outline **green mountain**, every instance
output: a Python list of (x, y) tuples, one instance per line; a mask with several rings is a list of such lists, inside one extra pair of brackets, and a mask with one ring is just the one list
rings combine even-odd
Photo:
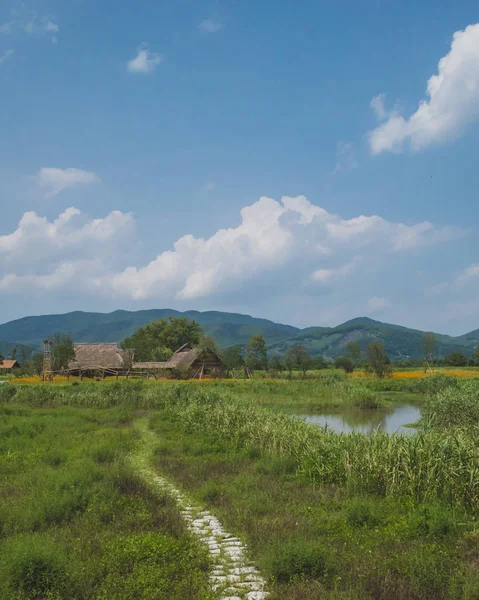
[[(0, 325), (0, 352), (8, 356), (15, 345), (23, 344), (34, 349), (41, 349), (43, 340), (56, 332), (70, 333), (75, 342), (119, 342), (130, 335), (138, 328), (152, 321), (169, 316), (194, 318), (203, 328), (206, 334), (213, 336), (220, 347), (246, 344), (251, 334), (260, 333), (265, 337), (271, 354), (283, 355), (292, 345), (304, 345), (312, 356), (323, 355), (330, 360), (342, 355), (348, 342), (355, 341), (364, 349), (371, 340), (383, 342), (391, 359), (418, 358), (422, 356), (421, 341), (425, 332), (396, 325), (383, 323), (369, 318), (356, 318), (336, 327), (311, 327), (301, 330), (292, 326), (275, 323), (269, 320), (256, 318), (246, 315), (213, 311), (204, 312), (194, 311), (181, 312), (169, 309), (155, 309), (153, 310), (131, 311), (118, 310), (111, 313), (92, 313), (79, 311), (58, 315), (29, 316)], [(440, 358), (457, 350), (469, 356), (479, 343), (479, 329), (458, 337), (436, 334), (438, 343), (437, 354)]]
[[(278, 344), (273, 344), (270, 350), (283, 354), (291, 346), (297, 344), (304, 345), (313, 356), (321, 354), (330, 358), (335, 358), (343, 354), (347, 344), (353, 341), (358, 343), (363, 351), (371, 341), (378, 341), (384, 344), (390, 358), (394, 359), (420, 358), (422, 355), (421, 342), (424, 335), (424, 331), (407, 328), (402, 326), (384, 323), (365, 317), (350, 320), (336, 327), (313, 327), (304, 329), (298, 334)], [(463, 336), (455, 337), (440, 334), (436, 334), (437, 344), (437, 356), (442, 357), (457, 351), (470, 355), (475, 347), (479, 344), (479, 329)]]
[(271, 345), (300, 332), (299, 328), (278, 324), (265, 319), (259, 319), (246, 315), (213, 311), (204, 312), (194, 311), (181, 312), (169, 309), (152, 309), (154, 310), (130, 311), (119, 310), (111, 313), (92, 313), (79, 311), (63, 314), (26, 317), (0, 325), (0, 341), (20, 343), (40, 349), (44, 340), (56, 332), (70, 333), (75, 342), (119, 342), (130, 335), (140, 327), (152, 321), (170, 316), (194, 319), (202, 326), (206, 334), (213, 336), (221, 348), (239, 344), (246, 344), (250, 336), (255, 333), (262, 333)]

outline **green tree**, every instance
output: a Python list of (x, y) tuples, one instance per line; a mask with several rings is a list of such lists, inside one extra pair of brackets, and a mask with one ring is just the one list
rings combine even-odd
[(3, 361), (5, 360), (5, 358), (0, 352), (0, 364), (4, 362)]
[(454, 352), (444, 358), (444, 364), (448, 366), (454, 366), (459, 367), (466, 366), (468, 362), (467, 357), (461, 352)]
[(266, 370), (267, 366), (267, 346), (264, 337), (260, 334), (254, 334), (249, 340), (247, 345), (246, 360), (246, 364), (252, 371), (260, 369)]
[(321, 355), (314, 357), (311, 358), (311, 369), (315, 369), (319, 370), (326, 369), (330, 366), (329, 365), (325, 358)]
[(349, 357), (345, 356), (336, 359), (334, 363), (335, 368), (342, 368), (345, 372), (346, 373), (351, 373), (353, 372), (355, 367), (353, 362)]
[(69, 362), (75, 358), (74, 346), (70, 334), (57, 333), (52, 337), (53, 344), (52, 348), (53, 370), (56, 371), (67, 368)]
[(222, 351), (221, 355), (226, 371), (230, 374), (232, 370), (239, 369), (244, 367), (245, 362), (243, 354), (242, 346), (233, 346)]
[(279, 374), (281, 374), (285, 367), (285, 365), (277, 355), (274, 355), (270, 361), (269, 365), (269, 369)]
[(366, 349), (367, 359), (367, 371), (375, 374), (379, 378), (383, 378), (391, 374), (392, 370), (390, 364), (390, 360), (385, 351), (384, 345), (378, 341), (369, 343)]
[(346, 348), (345, 357), (351, 361), (355, 366), (361, 358), (361, 349), (360, 345), (356, 342), (351, 342), (347, 343)]
[(305, 375), (307, 371), (311, 368), (311, 358), (305, 347), (301, 345), (295, 345), (288, 350), (285, 356), (285, 363), (290, 373), (294, 370), (299, 370)]
[(186, 343), (190, 343), (196, 346), (199, 342), (202, 329), (196, 321), (191, 321), (187, 318), (176, 318), (171, 317), (155, 321), (140, 328), (130, 337), (125, 339), (121, 344), (122, 348), (126, 349), (130, 348), (135, 351), (135, 361), (160, 361), (167, 360), (172, 353)]
[(210, 350), (216, 353), (218, 353), (218, 349), (216, 344), (216, 340), (211, 336), (201, 334), (198, 346), (201, 349), (205, 349)]
[(475, 349), (473, 353), (472, 357), (476, 366), (479, 366), (479, 344)]
[(423, 337), (421, 341), (421, 346), (423, 351), (424, 359), (424, 370), (427, 371), (429, 365), (432, 361), (434, 357), (437, 345), (436, 335), (432, 332), (426, 332)]

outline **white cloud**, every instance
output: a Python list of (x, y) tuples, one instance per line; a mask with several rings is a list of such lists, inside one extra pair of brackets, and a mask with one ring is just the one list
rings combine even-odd
[(141, 46), (137, 55), (127, 63), (127, 70), (130, 72), (148, 74), (153, 72), (163, 60), (162, 56), (149, 50), (146, 46)]
[(39, 15), (34, 11), (30, 9), (23, 3), (19, 10), (11, 10), (11, 20), (0, 25), (0, 34), (13, 34), (24, 33), (28, 35), (47, 36), (54, 44), (57, 40), (56, 35), (59, 31), (59, 26), (52, 18)]
[(334, 169), (333, 174), (346, 173), (358, 167), (353, 146), (350, 142), (339, 141), (337, 144), (336, 157), (337, 161)]
[(391, 306), (391, 302), (388, 298), (377, 296), (373, 296), (368, 299), (367, 304), (367, 309), (368, 313), (372, 313), (379, 312)]
[(78, 185), (87, 184), (99, 183), (100, 179), (95, 173), (74, 168), (60, 169), (62, 168), (41, 168), (36, 176), (36, 180), (39, 186), (48, 189), (45, 197), (52, 197), (64, 190)]
[(456, 286), (462, 287), (474, 281), (479, 281), (479, 264), (476, 263), (471, 265), (458, 275), (455, 282)]
[[(137, 300), (161, 299), (165, 301), (196, 301), (202, 298), (222, 297), (226, 294), (262, 285), (283, 286), (314, 295), (322, 290), (362, 279), (367, 272), (382, 268), (380, 262), (388, 257), (457, 237), (463, 232), (456, 229), (437, 227), (429, 223), (412, 225), (390, 222), (377, 216), (365, 216), (343, 219), (311, 203), (303, 196), (282, 198), (281, 202), (265, 197), (241, 210), (241, 223), (235, 227), (219, 230), (207, 239), (186, 235), (177, 240), (172, 249), (165, 250), (144, 266), (127, 266), (122, 262), (112, 269), (111, 256), (120, 257), (122, 248), (127, 251), (124, 232), (132, 226), (131, 216), (115, 211), (103, 219), (90, 220), (75, 209), (69, 209), (52, 222), (33, 213), (26, 213), (15, 232), (0, 237), (0, 278), (3, 291), (14, 290), (27, 281), (29, 286), (70, 289), (72, 278), (76, 277), (83, 290)], [(122, 256), (132, 256), (131, 244), (128, 240), (128, 252)], [(23, 274), (15, 265), (27, 269)], [(90, 266), (90, 255), (96, 258)]]
[(73, 285), (74, 289), (84, 290), (98, 284), (97, 277), (118, 266), (117, 257), (122, 255), (121, 247), (128, 244), (133, 228), (132, 215), (114, 211), (103, 218), (92, 219), (73, 207), (67, 209), (52, 221), (33, 212), (28, 212), (23, 215), (15, 231), (6, 235), (0, 235), (0, 290), (12, 292), (22, 290), (28, 287), (33, 292), (37, 289), (67, 289)]
[(223, 28), (223, 23), (215, 19), (211, 18), (203, 19), (199, 24), (199, 28), (203, 33), (208, 34), (215, 33)]
[(6, 51), (0, 57), (0, 65), (2, 65), (8, 58), (14, 54), (14, 50), (12, 49), (10, 49)]
[(407, 148), (416, 151), (431, 145), (447, 141), (456, 137), (468, 126), (479, 120), (479, 23), (467, 27), (463, 30), (454, 33), (450, 51), (439, 62), (437, 75), (432, 75), (427, 84), (427, 99), (421, 101), (416, 112), (406, 119), (396, 112), (388, 115), (384, 108), (384, 95), (377, 96), (371, 101), (371, 105), (380, 119), (388, 116), (388, 120), (369, 133), (370, 150), (374, 155), (385, 151), (400, 152)]
[(386, 94), (382, 93), (374, 97), (373, 97), (370, 103), (370, 106), (373, 110), (378, 120), (381, 121), (385, 119), (389, 116), (385, 108), (385, 95)]

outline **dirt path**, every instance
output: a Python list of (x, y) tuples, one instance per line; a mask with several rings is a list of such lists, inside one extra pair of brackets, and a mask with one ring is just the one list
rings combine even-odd
[(265, 582), (256, 568), (248, 560), (245, 547), (240, 540), (226, 531), (215, 516), (195, 506), (188, 501), (187, 497), (164, 478), (156, 474), (150, 465), (151, 454), (156, 439), (154, 434), (148, 429), (147, 421), (142, 419), (137, 422), (137, 427), (141, 432), (144, 442), (142, 451), (135, 456), (134, 461), (136, 466), (143, 477), (154, 486), (165, 491), (175, 499), (189, 530), (195, 534), (207, 546), (212, 557), (213, 567), (211, 578), (212, 589), (217, 592), (221, 600), (263, 600), (269, 595), (264, 591)]

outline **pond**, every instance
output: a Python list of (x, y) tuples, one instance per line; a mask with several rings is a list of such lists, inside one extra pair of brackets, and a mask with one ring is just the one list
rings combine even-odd
[(349, 433), (355, 431), (367, 434), (371, 434), (377, 431), (388, 433), (413, 434), (418, 430), (413, 427), (407, 427), (407, 425), (415, 423), (420, 420), (421, 414), (419, 408), (410, 404), (405, 404), (396, 406), (391, 410), (375, 409), (377, 410), (354, 408), (348, 409), (339, 413), (329, 413), (302, 415), (300, 416), (307, 422), (323, 427), (327, 426), (331, 431)]

